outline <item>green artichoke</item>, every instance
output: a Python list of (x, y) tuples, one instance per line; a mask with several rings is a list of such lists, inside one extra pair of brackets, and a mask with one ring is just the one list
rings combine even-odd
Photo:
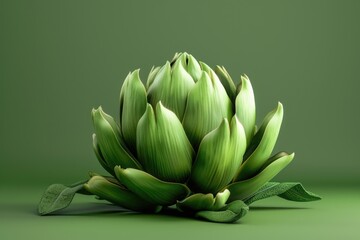
[[(249, 202), (263, 198), (260, 193), (267, 196), (278, 195), (290, 200), (301, 201), (317, 200), (319, 197), (305, 190), (299, 184), (284, 189), (284, 185), (268, 182), (293, 160), (294, 153), (281, 152), (271, 156), (279, 133), (283, 117), (283, 107), (280, 102), (265, 118), (259, 128), (255, 126), (256, 121), (255, 100), (252, 86), (247, 75), (242, 75), (237, 86), (224, 67), (217, 66), (214, 70), (204, 63), (198, 61), (189, 53), (177, 53), (171, 62), (166, 62), (164, 66), (152, 68), (144, 85), (140, 79), (138, 70), (129, 73), (124, 82), (120, 92), (120, 114), (119, 123), (112, 117), (104, 112), (101, 107), (92, 110), (92, 118), (95, 131), (93, 135), (93, 145), (95, 153), (101, 165), (112, 176), (103, 176), (92, 173), (91, 178), (73, 192), (92, 194), (127, 209), (140, 212), (165, 212), (176, 208), (183, 215), (197, 217), (216, 222), (234, 222), (247, 213)], [(287, 196), (294, 192), (302, 192), (303, 198)], [(44, 204), (40, 204), (39, 210), (42, 214), (50, 212), (44, 209)]]

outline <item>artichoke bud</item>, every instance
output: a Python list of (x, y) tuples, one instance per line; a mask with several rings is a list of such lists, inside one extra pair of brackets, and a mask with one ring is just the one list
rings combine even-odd
[(137, 152), (139, 160), (146, 171), (162, 180), (176, 182), (185, 182), (190, 175), (192, 160), (195, 154), (191, 145), (177, 116), (171, 111), (163, 106), (160, 101), (156, 106), (155, 112), (150, 104), (148, 103), (146, 111), (138, 123), (137, 132)]
[(154, 107), (160, 100), (163, 105), (172, 111), (177, 115), (179, 119), (183, 118), (184, 111), (188, 93), (193, 87), (195, 83), (190, 74), (186, 72), (181, 60), (181, 55), (178, 60), (174, 64), (172, 69), (168, 61), (159, 71), (151, 85), (148, 90), (148, 100)]
[(246, 148), (246, 138), (244, 130), (241, 124), (237, 119), (235, 115), (230, 124), (225, 117), (219, 127), (205, 136), (199, 147), (196, 159), (193, 166), (190, 179), (190, 185), (195, 191), (205, 193), (216, 193), (229, 183), (234, 176), (242, 161), (242, 157)]
[(234, 100), (235, 98), (236, 92), (236, 88), (234, 82), (231, 77), (230, 75), (225, 68), (226, 67), (220, 66), (216, 66), (215, 71), (226, 91), (231, 100)]
[(237, 116), (239, 120), (242, 124), (245, 130), (248, 145), (254, 134), (256, 117), (255, 100), (252, 86), (249, 79), (246, 75), (242, 75), (240, 83), (238, 89), (238, 93), (235, 100), (235, 111)]
[(119, 128), (114, 119), (103, 111), (101, 107), (97, 109), (92, 109), (92, 118), (98, 145), (102, 155), (108, 167), (112, 169), (117, 165), (121, 165), (125, 167), (142, 168), (141, 167), (130, 153), (130, 152), (126, 147), (121, 135)]
[(211, 69), (210, 75), (207, 71), (202, 71), (202, 75), (194, 87), (189, 93), (183, 120), (183, 125), (188, 137), (195, 148), (197, 148), (204, 136), (211, 131), (218, 127), (224, 118), (231, 119), (232, 113), (232, 104), (223, 87), (213, 71)]
[(283, 106), (279, 101), (277, 108), (272, 111), (265, 117), (263, 122), (260, 128), (255, 135), (252, 140), (244, 156), (246, 160), (239, 170), (239, 172), (235, 180), (237, 181), (247, 179), (252, 177), (257, 174), (264, 165), (271, 154), (277, 140), (280, 130), (282, 122), (283, 116)]
[(146, 108), (147, 102), (146, 90), (143, 84), (140, 79), (139, 74), (139, 69), (131, 73), (124, 87), (122, 112), (121, 117), (121, 129), (124, 139), (128, 146), (132, 151), (136, 145), (136, 132), (137, 124), (139, 120), (144, 113)]

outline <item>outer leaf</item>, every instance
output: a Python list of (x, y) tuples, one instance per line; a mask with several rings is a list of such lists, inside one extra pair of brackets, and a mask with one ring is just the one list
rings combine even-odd
[(146, 90), (143, 84), (140, 79), (139, 74), (139, 69), (131, 73), (127, 81), (125, 86), (123, 86), (124, 90), (123, 99), (123, 104), (121, 117), (121, 129), (122, 135), (127, 145), (130, 149), (134, 151), (136, 147), (136, 130), (138, 122), (141, 117), (144, 113), (146, 109), (147, 101)]
[(262, 187), (252, 196), (244, 200), (244, 202), (249, 205), (256, 201), (274, 196), (278, 196), (291, 201), (304, 202), (320, 200), (321, 197), (313, 193), (308, 191), (303, 187), (301, 183), (295, 182), (287, 182), (283, 183), (273, 182), (268, 182)]
[(203, 219), (209, 221), (213, 222), (226, 223), (231, 223), (236, 221), (246, 215), (249, 209), (247, 205), (243, 202), (241, 200), (237, 200), (230, 203), (222, 209), (218, 211), (200, 211), (195, 214), (195, 217)]
[(235, 107), (236, 115), (243, 126), (245, 130), (247, 142), (248, 146), (251, 140), (254, 135), (255, 124), (256, 118), (256, 113), (255, 100), (252, 86), (248, 77), (245, 75), (241, 76), (241, 80), (235, 102)]
[(234, 82), (231, 77), (229, 73), (227, 71), (224, 66), (219, 66), (217, 65), (214, 70), (217, 75), (219, 78), (226, 91), (228, 95), (232, 101), (235, 99), (236, 93), (236, 88)]
[(170, 205), (175, 204), (177, 200), (181, 200), (188, 196), (190, 190), (184, 184), (168, 182), (163, 181), (143, 171), (131, 168), (123, 169), (118, 166), (114, 169), (117, 177), (121, 183), (125, 186), (131, 191), (147, 201), (148, 201), (154, 204), (166, 206)]
[(96, 110), (92, 111), (93, 122), (98, 143), (103, 157), (110, 169), (117, 165), (121, 165), (125, 167), (141, 168), (140, 164), (134, 158), (126, 147), (121, 137), (119, 129), (114, 119), (103, 111), (101, 107)]
[(204, 193), (216, 193), (229, 183), (234, 176), (242, 161), (242, 157), (246, 148), (246, 138), (244, 130), (241, 124), (237, 119), (235, 115), (231, 122), (231, 127), (226, 119), (224, 119), (220, 126), (205, 136), (199, 147), (198, 153), (195, 161), (193, 165), (189, 184), (193, 190)]
[(131, 74), (131, 73), (130, 71), (123, 82), (120, 92), (119, 99), (119, 107), (120, 105), (119, 110), (120, 110), (119, 113), (120, 121), (122, 118), (123, 105), (125, 90), (126, 92), (126, 87), (130, 76)]
[(105, 170), (111, 174), (113, 174), (113, 169), (110, 167), (109, 167), (102, 154), (98, 143), (97, 141), (96, 134), (94, 134), (92, 135), (93, 139), (93, 149), (98, 160), (101, 165)]
[(154, 107), (160, 100), (164, 106), (172, 111), (176, 114), (179, 119), (183, 118), (184, 111), (188, 93), (193, 87), (195, 83), (191, 76), (185, 69), (181, 61), (180, 57), (174, 64), (172, 70), (169, 61), (159, 71), (154, 80), (152, 85), (148, 88), (148, 100)]
[(208, 194), (196, 193), (180, 201), (178, 201), (176, 205), (178, 210), (185, 212), (194, 212), (206, 210), (212, 210), (213, 206), (215, 202), (213, 194), (209, 193)]
[(200, 193), (194, 194), (188, 197), (181, 201), (178, 201), (176, 205), (179, 210), (185, 212), (195, 212), (202, 211), (206, 210), (215, 211), (219, 210), (226, 206), (226, 203), (230, 195), (230, 193), (226, 188), (223, 192), (219, 192), (215, 197), (211, 193), (205, 194)]
[(147, 110), (139, 122), (137, 132), (137, 149), (138, 157), (144, 167), (145, 171), (165, 181), (184, 182), (188, 179), (191, 169), (192, 160), (195, 154), (180, 122), (174, 113), (162, 106), (162, 103), (157, 103), (156, 111), (155, 113), (150, 104), (148, 104)]
[(205, 135), (219, 126), (223, 119), (226, 118), (230, 120), (232, 116), (232, 104), (224, 88), (217, 77), (215, 73), (211, 70), (210, 74), (204, 71), (193, 89), (189, 93), (189, 94), (183, 120), (183, 125), (187, 135), (193, 146), (197, 148)]
[(256, 192), (266, 183), (269, 181), (291, 162), (294, 157), (294, 153), (290, 155), (286, 154), (280, 153), (271, 158), (266, 167), (255, 176), (249, 179), (242, 181), (233, 183), (226, 187), (231, 193), (230, 198), (229, 196), (229, 201), (238, 200), (243, 200), (254, 194)]
[(69, 187), (61, 184), (54, 184), (49, 186), (44, 193), (42, 197), (38, 206), (38, 213), (41, 215), (46, 215), (65, 208), (69, 206), (69, 205), (73, 199), (75, 194), (83, 189), (84, 184), (86, 181), (78, 183), (77, 183), (70, 186)]
[(125, 188), (118, 180), (118, 179), (112, 176), (107, 176), (101, 175), (95, 172), (91, 172), (91, 171), (87, 174), (89, 174), (90, 178), (97, 176), (99, 176), (106, 179), (109, 182), (119, 186), (123, 188)]
[(236, 177), (236, 181), (244, 180), (252, 177), (256, 175), (270, 156), (274, 147), (275, 146), (280, 129), (283, 117), (283, 108), (281, 103), (279, 101), (277, 108), (275, 109), (266, 116), (262, 125), (254, 137), (248, 149), (245, 154), (245, 161), (242, 165), (239, 170), (238, 176)]
[(84, 186), (85, 189), (101, 198), (120, 206), (132, 210), (142, 212), (158, 212), (161, 208), (161, 207), (148, 202), (123, 187), (119, 185), (109, 181), (105, 178), (101, 176), (93, 176)]
[(288, 190), (283, 193), (279, 194), (278, 196), (287, 200), (300, 202), (304, 202), (320, 200), (323, 198), (318, 195), (306, 190), (302, 185), (301, 183), (279, 183), (281, 184), (277, 187), (280, 188), (285, 188), (283, 189), (289, 188)]

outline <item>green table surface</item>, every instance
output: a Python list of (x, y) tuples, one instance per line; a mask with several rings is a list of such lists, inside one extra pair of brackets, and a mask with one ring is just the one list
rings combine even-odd
[(29, 187), (9, 186), (2, 186), (0, 202), (0, 239), (4, 240), (11, 239), (102, 239), (107, 238), (118, 239), (250, 239), (360, 239), (360, 188), (344, 188), (312, 187), (308, 188), (324, 197), (321, 201), (306, 203), (291, 202), (275, 197), (254, 203), (246, 216), (235, 224), (217, 224), (197, 220), (166, 215), (143, 214), (124, 212), (115, 207), (95, 199), (91, 196), (76, 196), (71, 206), (56, 215), (48, 216), (38, 216), (36, 212), (36, 206), (45, 188), (34, 186)]

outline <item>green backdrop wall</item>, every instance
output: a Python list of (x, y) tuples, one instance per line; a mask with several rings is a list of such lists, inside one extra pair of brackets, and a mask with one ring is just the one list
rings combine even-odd
[(250, 77), (255, 91), (259, 120), (280, 101), (285, 105), (285, 117), (276, 150), (296, 151), (296, 160), (276, 178), (315, 184), (358, 184), (360, 180), (359, 137), (359, 107), (360, 19), (360, 1), (354, 1), (192, 1), (129, 1), (0, 1), (0, 154), (1, 184), (14, 183), (47, 185), (54, 182), (70, 183), (85, 178), (88, 170), (103, 172), (93, 153), (91, 139), (92, 129), (90, 113), (91, 109), (100, 105), (112, 115), (117, 116), (119, 91), (123, 80), (129, 71), (140, 68), (143, 81), (152, 66), (164, 64), (176, 51), (186, 51), (212, 66), (219, 64), (226, 66), (233, 78), (238, 78), (242, 72)]

